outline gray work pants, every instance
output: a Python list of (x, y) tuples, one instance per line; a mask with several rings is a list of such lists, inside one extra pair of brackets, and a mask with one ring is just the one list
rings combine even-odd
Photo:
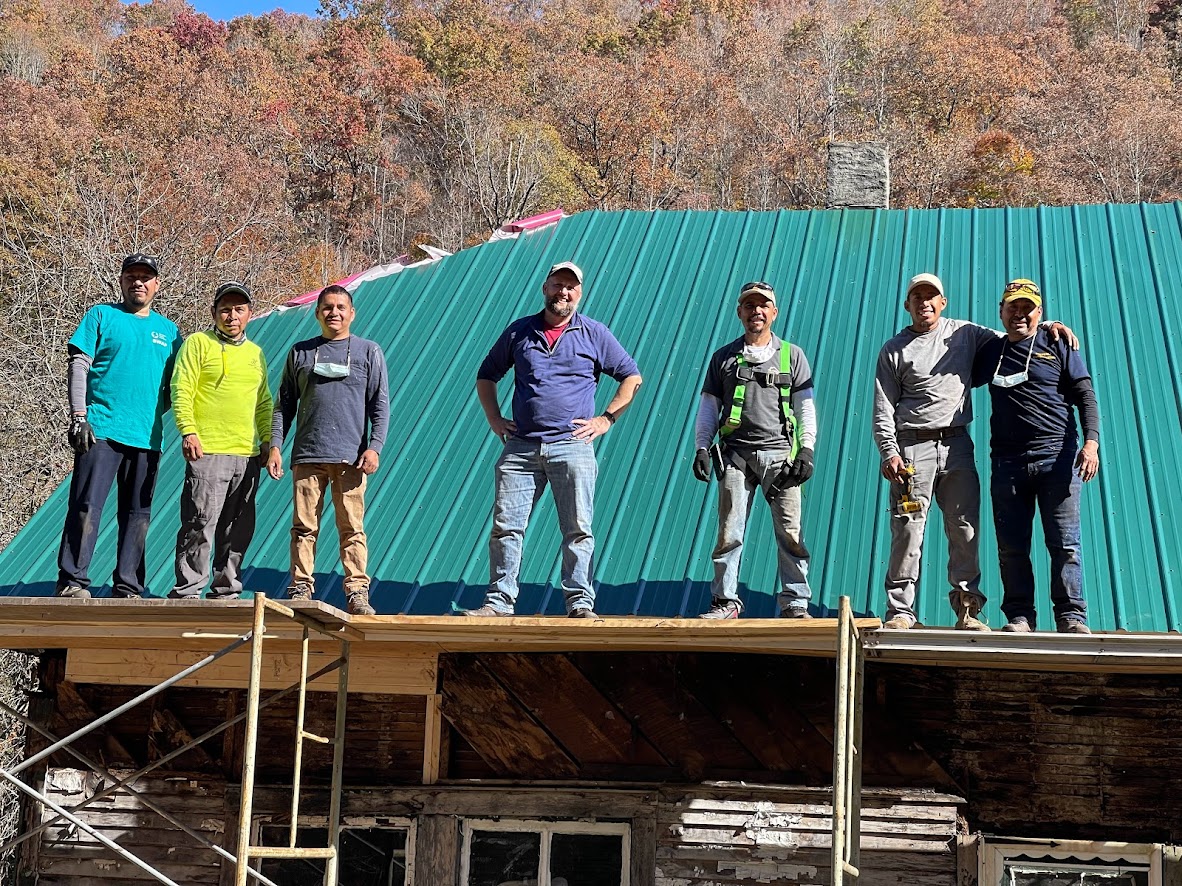
[[(720, 479), (718, 504), (719, 526), (717, 543), (713, 552), (714, 574), (711, 591), (715, 599), (738, 600), (737, 588), (745, 533), (757, 488), (765, 495), (789, 456), (789, 450), (740, 451), (732, 447), (724, 456), (728, 468)], [(807, 581), (808, 554), (803, 544), (801, 529), (801, 488), (795, 486), (780, 490), (769, 502), (778, 555), (779, 595), (778, 603), (781, 610), (807, 608), (812, 593)]]
[(210, 551), (213, 546), (213, 577), (209, 597), (232, 597), (242, 592), (241, 565), (245, 551), (253, 536), (255, 525), (255, 499), (261, 468), (257, 457), (207, 454), (195, 461), (187, 463), (185, 480), (180, 503), (181, 527), (178, 533), (175, 569), (176, 584), (169, 596), (175, 598), (197, 598), (205, 587), (210, 573)]
[(901, 457), (916, 466), (912, 491), (922, 507), (917, 513), (899, 516), (895, 511), (902, 492), (902, 485), (892, 482), (890, 493), (891, 550), (886, 581), (887, 619), (902, 615), (914, 624), (917, 620), (915, 609), (916, 590), (920, 580), (924, 532), (933, 498), (940, 507), (949, 548), (948, 574), (949, 596), (955, 608), (955, 599), (962, 591), (975, 596), (983, 604), (984, 598), (979, 589), (980, 573), (978, 552), (980, 485), (975, 463), (972, 439), (966, 434), (935, 441), (911, 442), (900, 432)]

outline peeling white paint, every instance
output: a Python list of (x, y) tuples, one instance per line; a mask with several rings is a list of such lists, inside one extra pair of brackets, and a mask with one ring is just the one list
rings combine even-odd
[(224, 834), (225, 828), (225, 824), (224, 820), (216, 819), (203, 819), (199, 830), (218, 835)]
[(817, 874), (816, 866), (802, 865), (764, 864), (729, 864), (721, 861), (718, 865), (718, 874), (728, 874), (738, 879), (749, 880), (762, 883), (774, 883), (803, 878), (815, 878)]
[(54, 790), (69, 795), (83, 793), (85, 774), (78, 770), (61, 769), (49, 770), (49, 780)]
[(802, 820), (799, 814), (777, 813), (775, 804), (761, 800), (756, 806), (756, 810), (747, 820), (744, 825), (744, 835), (755, 845), (764, 846), (795, 847), (799, 845), (799, 840), (792, 830)]

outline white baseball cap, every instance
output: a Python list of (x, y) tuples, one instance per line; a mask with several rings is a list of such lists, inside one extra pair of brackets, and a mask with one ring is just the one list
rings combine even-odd
[(564, 261), (551, 266), (547, 275), (547, 279), (560, 270), (567, 270), (574, 274), (580, 284), (582, 284), (584, 277), (583, 272), (580, 267), (573, 262), (569, 261)]
[(907, 295), (921, 285), (929, 285), (935, 288), (940, 296), (945, 296), (944, 286), (941, 280), (937, 275), (930, 273), (921, 273), (912, 277), (909, 282), (907, 288)]

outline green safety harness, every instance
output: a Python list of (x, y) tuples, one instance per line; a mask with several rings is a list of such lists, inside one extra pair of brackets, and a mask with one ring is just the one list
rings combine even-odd
[[(799, 429), (791, 407), (791, 348), (788, 342), (782, 340), (780, 348), (780, 371), (776, 382), (780, 392), (780, 400), (786, 435), (791, 442), (790, 460), (794, 460), (800, 448)], [(726, 412), (727, 416), (719, 431), (720, 437), (724, 439), (740, 426), (746, 398), (746, 383), (756, 379), (756, 372), (749, 365), (740, 351), (736, 358), (736, 373), (737, 383), (733, 392), (730, 407)]]

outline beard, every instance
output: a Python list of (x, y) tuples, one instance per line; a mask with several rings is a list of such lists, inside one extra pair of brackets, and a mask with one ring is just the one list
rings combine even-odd
[(546, 308), (548, 312), (555, 316), (563, 318), (567, 318), (573, 314), (574, 306), (571, 302), (562, 300), (556, 296), (546, 299)]

